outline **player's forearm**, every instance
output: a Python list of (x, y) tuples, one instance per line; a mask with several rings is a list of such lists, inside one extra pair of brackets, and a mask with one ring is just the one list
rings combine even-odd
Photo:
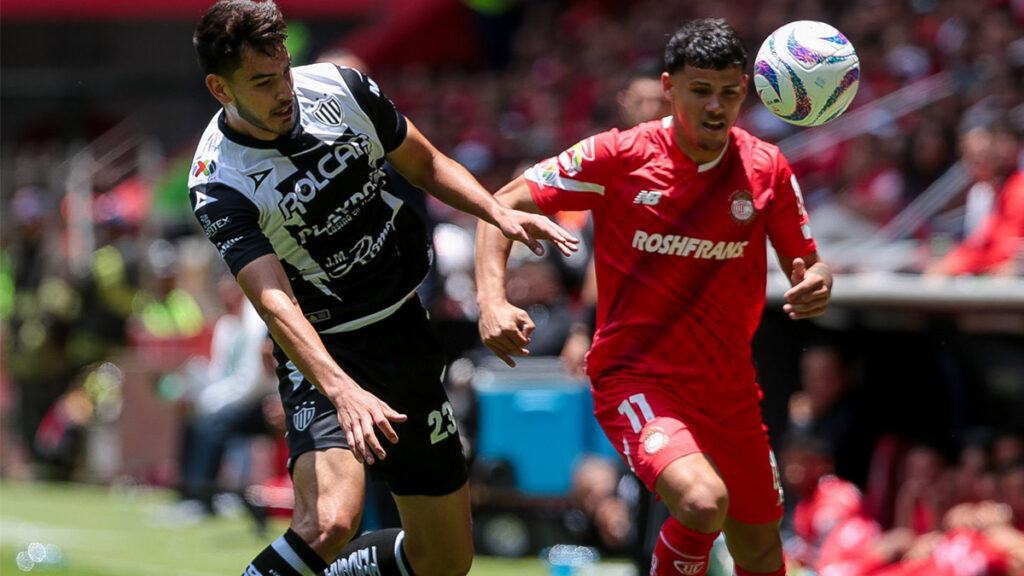
[(477, 299), (479, 306), (483, 308), (495, 302), (503, 302), (507, 300), (505, 287), (506, 275), (506, 265), (511, 247), (512, 241), (505, 237), (499, 229), (494, 226), (481, 221), (477, 226), (476, 239), (475, 268), (475, 276), (477, 291)]
[(424, 183), (424, 189), (446, 204), (490, 224), (497, 224), (505, 207), (498, 203), (490, 193), (461, 165), (438, 152), (433, 159), (433, 166), (428, 181)]
[(254, 303), (274, 339), (302, 374), (322, 393), (334, 402), (341, 387), (355, 384), (330, 356), (318, 334), (302, 313), (297, 304), (282, 292), (265, 291), (260, 297), (259, 301)]

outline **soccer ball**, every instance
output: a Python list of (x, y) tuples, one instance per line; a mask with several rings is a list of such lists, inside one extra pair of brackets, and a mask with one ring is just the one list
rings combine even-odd
[(859, 60), (853, 46), (842, 33), (829, 24), (815, 21), (795, 21), (778, 28), (762, 44), (754, 64), (754, 86), (761, 100), (770, 111), (787, 122), (800, 126), (815, 126), (823, 124), (841, 115), (852, 101), (858, 88), (860, 72)]

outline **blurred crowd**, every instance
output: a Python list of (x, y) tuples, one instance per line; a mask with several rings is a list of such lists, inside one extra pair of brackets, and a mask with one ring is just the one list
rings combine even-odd
[[(752, 92), (739, 125), (786, 150), (799, 178), (822, 254), (840, 272), (880, 270), (938, 275), (1024, 276), (1024, 2), (1005, 0), (710, 1), (526, 0), (495, 3), (472, 20), (487, 35), (480, 66), (432, 66), (363, 62), (385, 93), (442, 150), (463, 164), (489, 189), (495, 190), (528, 165), (555, 154), (585, 135), (664, 113), (657, 85), (638, 88), (632, 82), (660, 64), (665, 38), (686, 18), (713, 15), (725, 17), (745, 38), (751, 57), (772, 29), (796, 19), (827, 21), (846, 33), (861, 61), (861, 84), (846, 124), (808, 130), (795, 128), (770, 115)], [(203, 399), (205, 385), (217, 379), (215, 323), (227, 315), (245, 324), (236, 295), (218, 287), (219, 258), (188, 214), (183, 176), (191, 159), (171, 157), (156, 171), (141, 159), (128, 174), (93, 168), (84, 190), (54, 189), (51, 182), (22, 182), (4, 193), (0, 282), (3, 358), (0, 393), (3, 427), (0, 474), (9, 477), (115, 479), (101, 461), (83, 462), (87, 427), (113, 425), (125, 416), (126, 373), (140, 374), (164, 410), (180, 414), (180, 455), (138, 479), (183, 487), (183, 497), (209, 496), (207, 486), (184, 481), (185, 468), (219, 466), (223, 455), (196, 457), (193, 439), (211, 412), (234, 407), (247, 418), (237, 435), (274, 434), (273, 386), (223, 394), (245, 396), (245, 406)], [(787, 516), (789, 558), (811, 574), (966, 574), (1020, 573), (1024, 511), (1024, 452), (1020, 430), (982, 430), (959, 436), (959, 445), (938, 447), (878, 431), (858, 433), (868, 417), (856, 399), (854, 377), (835, 346), (804, 351), (799, 389), (790, 400), (780, 465), (796, 506)], [(432, 225), (437, 264), (423, 293), (452, 360), (473, 355), (477, 345), (472, 222), (428, 197), (421, 209)], [(532, 354), (559, 355), (586, 306), (587, 246), (569, 260), (513, 253), (508, 296), (538, 323)], [(580, 508), (593, 523), (595, 543), (616, 553), (637, 544), (637, 521), (626, 512), (639, 498), (632, 487), (623, 502), (613, 470), (593, 465), (598, 488), (577, 487)], [(358, 45), (341, 54), (345, 37), (332, 40), (330, 59), (358, 56)], [(561, 223), (583, 233), (587, 219), (560, 214)], [(873, 243), (871, 259), (855, 257), (864, 243)], [(964, 565), (985, 566), (969, 572), (933, 564)], [(247, 370), (266, 375), (253, 358)], [(142, 159), (145, 145), (130, 146)]]

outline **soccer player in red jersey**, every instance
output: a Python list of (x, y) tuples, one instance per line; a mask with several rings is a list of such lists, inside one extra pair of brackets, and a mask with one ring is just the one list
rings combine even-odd
[[(652, 561), (652, 574), (704, 575), (712, 542), (723, 529), (739, 575), (785, 573), (778, 524), (782, 514), (782, 493), (759, 406), (761, 395), (751, 357), (751, 341), (766, 301), (767, 239), (771, 242), (793, 287), (786, 292), (783, 310), (794, 320), (823, 314), (829, 299), (833, 277), (817, 254), (795, 178), (780, 150), (733, 126), (748, 90), (747, 53), (735, 31), (719, 18), (688, 22), (668, 42), (662, 84), (672, 115), (628, 129), (602, 132), (531, 168), (495, 194), (505, 205), (550, 214), (563, 210), (592, 210), (598, 285), (597, 328), (587, 362), (597, 420), (637, 476), (665, 501), (671, 515), (662, 527)], [(476, 270), (482, 342), (511, 366), (515, 356), (525, 355), (534, 325), (526, 312), (507, 303), (504, 272), (510, 244), (493, 225), (478, 227)]]

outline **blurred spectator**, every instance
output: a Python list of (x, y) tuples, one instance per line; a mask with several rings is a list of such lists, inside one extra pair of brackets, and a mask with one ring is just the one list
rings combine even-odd
[(861, 408), (855, 366), (845, 357), (842, 346), (819, 341), (803, 350), (800, 360), (801, 389), (792, 395), (789, 402), (789, 425), (791, 429), (814, 436), (823, 442), (835, 461), (835, 468), (838, 476), (859, 485), (864, 484), (866, 470), (874, 440), (872, 432), (867, 425)]
[(68, 279), (67, 270), (55, 241), (57, 237), (48, 220), (47, 196), (44, 190), (32, 187), (18, 189), (13, 196), (4, 229), (3, 268), (8, 279), (9, 303), (2, 318), (4, 367), (13, 385), (15, 411), (4, 415), (5, 426), (12, 421), (17, 425), (3, 432), (14, 432), (21, 445), (11, 446), (33, 461), (39, 461), (44, 456), (35, 442), (37, 430), (45, 415), (59, 397), (68, 387), (76, 368), (66, 349), (70, 328), (80, 311), (81, 301)]
[(203, 313), (194, 297), (187, 291), (178, 287), (179, 256), (177, 247), (167, 240), (157, 239), (149, 245), (146, 255), (148, 278), (151, 284), (150, 289), (139, 293), (133, 305), (142, 328), (153, 338), (168, 338), (193, 337), (199, 334), (203, 327)]
[(790, 571), (798, 573), (800, 569), (808, 569), (820, 574), (861, 574), (882, 561), (870, 552), (881, 533), (881, 526), (864, 514), (862, 495), (855, 485), (834, 475), (834, 461), (826, 443), (809, 433), (796, 431), (788, 433), (781, 443), (780, 458), (780, 474), (787, 496), (787, 507), (791, 507), (783, 529), (785, 551)]
[(581, 456), (573, 471), (570, 495), (574, 509), (567, 515), (567, 523), (572, 531), (580, 535), (584, 544), (595, 546), (606, 553), (622, 554), (635, 545), (637, 536), (635, 518), (632, 512), (642, 494), (638, 480), (630, 473), (622, 469), (617, 461), (598, 455), (586, 454)]
[(1024, 171), (1017, 170), (1000, 189), (995, 199), (993, 208), (984, 218), (978, 229), (958, 245), (935, 266), (929, 269), (931, 273), (952, 275), (971, 274), (1024, 275)]
[(180, 490), (183, 501), (178, 510), (183, 513), (213, 514), (213, 496), (223, 488), (218, 481), (225, 455), (232, 441), (256, 435), (268, 435), (273, 432), (264, 413), (265, 397), (276, 396), (276, 378), (263, 360), (262, 350), (267, 337), (266, 327), (232, 276), (225, 271), (216, 283), (224, 313), (215, 322), (208, 360), (204, 357), (194, 357), (188, 360), (178, 377), (182, 379), (182, 395), (179, 400), (184, 415), (184, 428), (180, 455), (182, 480)]
[[(580, 253), (573, 256), (578, 260), (588, 257), (581, 287), (578, 291), (578, 303), (569, 334), (560, 353), (560, 357), (563, 367), (568, 374), (580, 378), (585, 377), (585, 355), (589, 351), (594, 329), (597, 294), (597, 281), (591, 253), (593, 244), (592, 220), (587, 212), (586, 225), (576, 227), (582, 240)], [(661, 82), (663, 67), (657, 59), (645, 59), (636, 64), (628, 75), (624, 86), (616, 95), (619, 117), (619, 127), (626, 129), (643, 122), (659, 119), (670, 113), (670, 107)]]
[(529, 312), (536, 326), (531, 336), (531, 341), (528, 347), (532, 355), (551, 356), (559, 354), (568, 336), (572, 321), (568, 306), (568, 293), (560, 275), (551, 258), (546, 256), (535, 256), (528, 250), (513, 246), (507, 273), (507, 290), (509, 302)]
[(962, 239), (954, 249), (929, 266), (925, 273), (940, 274), (1015, 273), (1022, 247), (1021, 240), (1024, 235), (1024, 176), (1017, 165), (1019, 142), (1004, 124), (975, 126), (965, 130), (960, 137), (961, 158), (972, 182), (962, 203), (962, 215), (944, 226), (934, 231), (934, 235)]
[(882, 227), (902, 208), (904, 195), (903, 178), (895, 161), (898, 156), (898, 141), (895, 131), (885, 133), (861, 135), (850, 142), (841, 164), (835, 201), (848, 211), (848, 217), (854, 218), (875, 229)]
[(902, 475), (895, 497), (893, 526), (897, 528), (908, 528), (919, 535), (939, 529), (944, 515), (954, 503), (952, 499), (953, 486), (952, 478), (944, 457), (940, 450), (926, 444), (919, 444), (910, 448), (904, 457)]

